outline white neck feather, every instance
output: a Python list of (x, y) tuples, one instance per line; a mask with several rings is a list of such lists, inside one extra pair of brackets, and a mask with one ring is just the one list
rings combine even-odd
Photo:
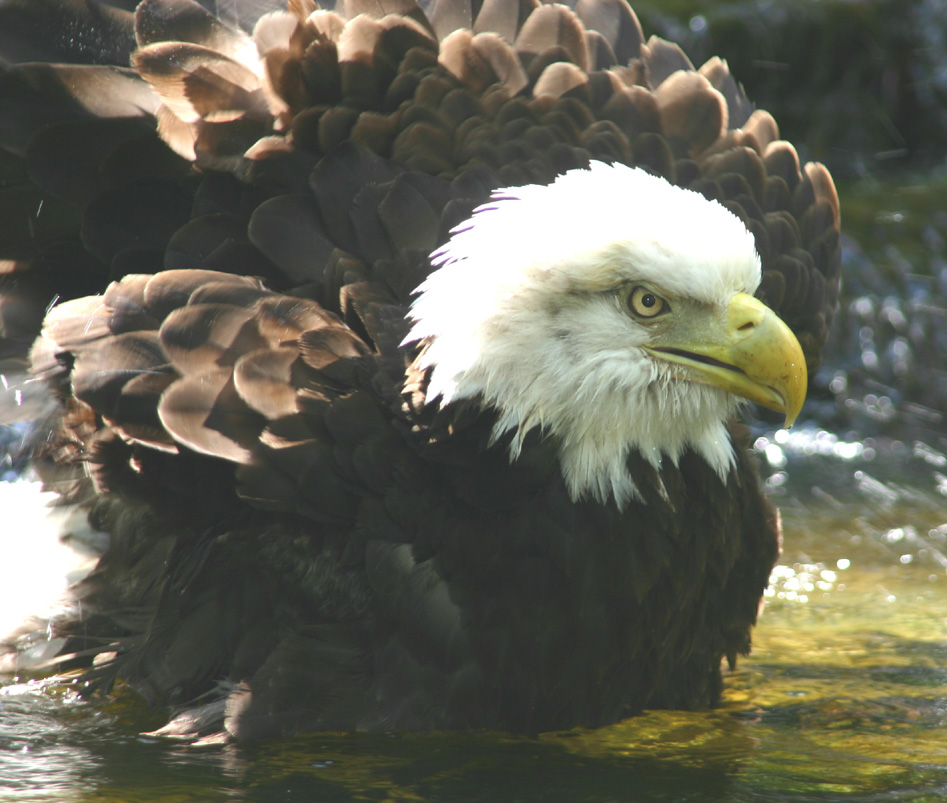
[(414, 324), (406, 342), (424, 341), (419, 367), (431, 369), (426, 401), (479, 398), (499, 412), (493, 438), (512, 432), (510, 458), (516, 460), (527, 432), (536, 427), (557, 440), (562, 472), (573, 500), (587, 495), (604, 503), (613, 498), (620, 507), (640, 496), (626, 465), (631, 449), (639, 452), (658, 470), (666, 458), (675, 463), (687, 448), (693, 448), (724, 478), (734, 461), (726, 424), (740, 402), (718, 388), (681, 380), (670, 363), (653, 359), (641, 348), (649, 334), (617, 304), (615, 289), (631, 280), (657, 281), (668, 290), (711, 304), (757, 287), (760, 268), (750, 235), (736, 217), (719, 205), (637, 169), (593, 163), (591, 170), (570, 171), (548, 187), (533, 186), (503, 191), (473, 216), (433, 258), (438, 269), (420, 286), (412, 312)]

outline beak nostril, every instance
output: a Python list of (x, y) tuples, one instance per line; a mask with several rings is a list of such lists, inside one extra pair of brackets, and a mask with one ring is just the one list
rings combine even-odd
[(756, 323), (752, 321), (748, 321), (739, 327), (738, 326), (738, 331), (746, 331), (751, 329), (755, 327)]

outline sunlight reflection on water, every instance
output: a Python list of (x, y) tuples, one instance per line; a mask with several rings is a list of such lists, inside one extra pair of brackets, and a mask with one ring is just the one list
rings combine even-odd
[(0, 688), (0, 799), (73, 801), (84, 799), (83, 789), (88, 786), (87, 779), (102, 762), (82, 745), (80, 735), (87, 727), (69, 716), (82, 706), (75, 694), (51, 691), (49, 684), (34, 681)]
[(769, 436), (761, 436), (754, 442), (754, 449), (762, 452), (771, 466), (777, 468), (785, 466), (787, 461), (786, 452), (809, 456), (815, 455), (830, 456), (844, 460), (853, 460), (857, 459), (872, 460), (876, 451), (862, 441), (845, 441), (836, 434), (809, 426), (792, 430), (780, 429)]

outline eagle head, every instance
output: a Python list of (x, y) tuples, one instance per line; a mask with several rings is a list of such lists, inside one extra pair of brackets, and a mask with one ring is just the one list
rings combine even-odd
[(726, 424), (745, 398), (784, 413), (790, 425), (801, 409), (806, 390), (806, 365), (798, 340), (776, 314), (753, 297), (762, 274), (752, 235), (737, 217), (720, 204), (637, 168), (593, 162), (589, 169), (570, 170), (551, 183), (498, 190), (432, 257), (436, 269), (420, 287), (410, 315), (414, 323), (406, 342), (421, 342), (418, 366), (431, 372), (425, 401), (443, 406), (469, 398), (497, 411), (494, 439), (511, 432), (510, 458), (516, 460), (527, 432), (536, 427), (557, 440), (562, 473), (574, 501), (588, 495), (604, 503), (612, 497), (620, 508), (639, 495), (626, 463), (635, 449), (659, 470), (664, 460), (676, 462), (686, 449), (695, 450), (725, 479), (735, 460)]

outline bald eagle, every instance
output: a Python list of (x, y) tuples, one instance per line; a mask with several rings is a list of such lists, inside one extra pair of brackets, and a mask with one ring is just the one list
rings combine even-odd
[(95, 571), (75, 588), (82, 614), (52, 622), (62, 668), (79, 668), (87, 692), (106, 692), (121, 680), (173, 713), (162, 734), (192, 739), (259, 738), (308, 730), (490, 728), (530, 732), (610, 723), (649, 708), (702, 708), (720, 701), (722, 660), (745, 654), (779, 545), (778, 515), (762, 494), (738, 411), (749, 400), (796, 420), (837, 300), (839, 203), (826, 168), (800, 162), (768, 113), (754, 109), (719, 58), (695, 70), (677, 46), (653, 37), (648, 42), (625, 0), (579, 0), (575, 3), (348, 0), (331, 11), (302, 0), (260, 18), (251, 37), (189, 0), (144, 0), (133, 14), (90, 2), (61, 12), (89, 30), (118, 29), (102, 65), (52, 63), (83, 56), (51, 38), (46, 63), (21, 64), (0, 75), (6, 158), (22, 168), (23, 210), (47, 203), (52, 226), (2, 243), (17, 268), (6, 276), (5, 296), (54, 301), (30, 356), (33, 375), (53, 387), (58, 403), (35, 452), (46, 481), (111, 540)]

